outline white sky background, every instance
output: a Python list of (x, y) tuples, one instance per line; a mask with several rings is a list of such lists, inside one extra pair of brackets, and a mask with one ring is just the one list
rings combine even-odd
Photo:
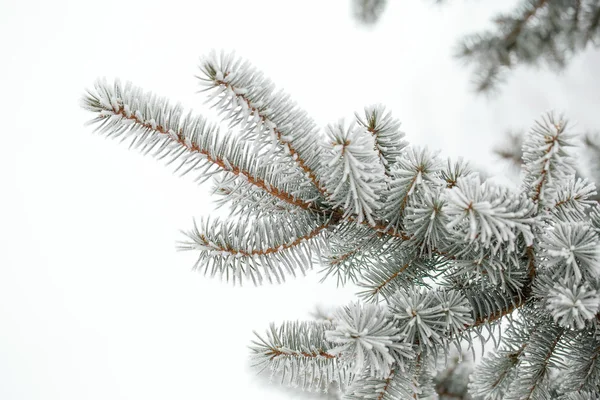
[(193, 217), (214, 213), (208, 184), (199, 188), (188, 179), (179, 179), (158, 162), (96, 135), (83, 125), (92, 115), (78, 108), (79, 98), (98, 76), (119, 77), (206, 113), (202, 95), (195, 94), (198, 58), (213, 49), (233, 50), (259, 67), (323, 125), (360, 110), (367, 104), (382, 102), (392, 109), (411, 142), (441, 149), (446, 156), (462, 155), (497, 172), (503, 171), (489, 151), (507, 129), (529, 127), (542, 112), (552, 108), (565, 112), (583, 130), (600, 127), (600, 52), (589, 51), (576, 58), (562, 75), (520, 69), (491, 101), (471, 94), (468, 71), (450, 56), (453, 44), (463, 34), (486, 26), (498, 7), (511, 8), (514, 1), (453, 1), (451, 5), (436, 6), (427, 1), (392, 1), (380, 23), (372, 29), (359, 28), (350, 15), (349, 0), (231, 1), (33, 1), (3, 0), (0, 4), (0, 109), (3, 140), (0, 157), (0, 399), (114, 399), (282, 399), (290, 395), (266, 387), (247, 367), (248, 346), (253, 330), (264, 331), (271, 320), (306, 319), (316, 303), (341, 304), (352, 299), (353, 289), (335, 290), (335, 283), (319, 284), (317, 274), (290, 280), (283, 286), (236, 287), (192, 273), (193, 253), (175, 253), (174, 242), (182, 237), (177, 231), (191, 227)]

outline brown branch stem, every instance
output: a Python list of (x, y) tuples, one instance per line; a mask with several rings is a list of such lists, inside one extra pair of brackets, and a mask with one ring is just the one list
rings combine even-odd
[(401, 274), (409, 267), (410, 263), (409, 261), (408, 263), (404, 264), (400, 269), (389, 277), (382, 283), (378, 286), (377, 286), (373, 292), (373, 296), (376, 296), (384, 287)]
[(206, 236), (200, 234), (200, 238), (204, 243), (205, 245), (213, 248), (217, 251), (230, 253), (236, 255), (240, 255), (248, 257), (257, 256), (262, 256), (271, 254), (292, 248), (307, 240), (314, 238), (320, 234), (324, 230), (328, 228), (332, 224), (332, 220), (330, 220), (325, 223), (315, 228), (307, 234), (296, 238), (296, 239), (291, 242), (283, 244), (278, 246), (265, 249), (255, 249), (250, 251), (238, 249), (234, 249), (230, 247), (221, 247), (212, 245)]
[(298, 357), (314, 358), (321, 357), (328, 359), (333, 359), (337, 357), (328, 353), (323, 350), (319, 350), (314, 352), (288, 352), (284, 351), (279, 348), (271, 348), (265, 355), (270, 357), (272, 359), (279, 356)]
[[(549, 168), (547, 167), (549, 162), (550, 162), (550, 158), (546, 158), (544, 162), (544, 166), (541, 172), (541, 178), (538, 184), (535, 189), (532, 199), (536, 203), (539, 199), (544, 185), (548, 179), (548, 174)], [(557, 135), (546, 137), (546, 142), (548, 146), (545, 152), (546, 157), (552, 150), (556, 144), (558, 140), (558, 135), (563, 132), (564, 127), (562, 125), (558, 125), (554, 124), (557, 131), (556, 134)]]
[[(544, 367), (546, 367), (549, 361), (549, 360), (553, 353), (555, 348), (563, 334), (564, 330), (561, 330), (553, 342), (543, 362), (544, 363)], [(538, 384), (541, 383), (541, 379), (537, 379), (530, 389), (526, 399), (523, 400), (527, 400), (531, 399), (531, 397)]]
[(393, 369), (392, 368), (387, 378), (385, 379), (385, 383), (380, 394), (378, 395), (377, 400), (382, 400), (384, 397), (390, 385), (395, 373), (395, 370)]

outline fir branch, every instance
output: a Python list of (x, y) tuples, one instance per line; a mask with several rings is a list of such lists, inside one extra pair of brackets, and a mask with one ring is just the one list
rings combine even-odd
[(446, 350), (444, 345), (448, 339), (458, 334), (473, 323), (471, 307), (467, 298), (458, 291), (448, 290), (430, 291), (414, 288), (404, 288), (398, 290), (389, 300), (394, 317), (398, 322), (401, 332), (409, 343), (414, 343), (421, 351), (428, 351), (437, 352), (437, 346), (440, 346)]
[(335, 329), (329, 330), (325, 333), (327, 340), (337, 345), (328, 352), (333, 355), (342, 354), (343, 359), (348, 360), (355, 374), (361, 374), (367, 366), (372, 377), (381, 378), (389, 374), (392, 365), (398, 357), (410, 358), (414, 357), (411, 346), (406, 343), (400, 342), (403, 338), (386, 309), (377, 305), (369, 304), (352, 303), (339, 309), (335, 316)]
[(447, 247), (449, 238), (453, 237), (447, 227), (450, 222), (446, 211), (447, 207), (447, 202), (442, 196), (441, 191), (425, 191), (420, 197), (411, 199), (406, 209), (407, 213), (405, 217), (404, 222), (407, 232), (411, 234), (411, 239), (419, 245), (421, 255), (427, 255), (438, 254), (443, 255), (443, 252), (437, 249)]
[[(580, 348), (593, 356), (591, 365), (571, 360), (564, 353), (582, 338), (597, 341), (599, 329), (600, 212), (597, 204), (589, 211), (593, 186), (574, 178), (575, 171), (565, 148), (574, 144), (564, 122), (550, 114), (531, 131), (524, 145), (525, 179), (520, 194), (481, 180), (461, 160), (444, 168), (435, 154), (410, 148), (400, 151), (398, 124), (380, 108), (367, 109), (357, 126), (347, 130), (341, 125), (330, 128), (334, 149), (325, 150), (317, 139), (314, 123), (267, 80), (247, 64), (224, 55), (202, 63), (204, 79), (221, 109), (234, 126), (240, 124), (242, 137), (223, 136), (202, 118), (183, 114), (183, 109), (129, 85), (99, 83), (84, 99), (84, 107), (96, 114), (97, 130), (114, 137), (131, 138), (132, 146), (179, 164), (177, 169), (197, 173), (202, 180), (217, 175), (216, 189), (231, 206), (239, 221), (206, 221), (189, 232), (183, 248), (200, 252), (196, 267), (234, 281), (283, 281), (286, 274), (304, 273), (316, 260), (328, 258), (327, 274), (338, 274), (338, 279), (358, 281), (369, 300), (384, 300), (388, 306), (354, 303), (337, 311), (330, 321), (285, 324), (271, 330), (251, 347), (256, 361), (289, 384), (324, 389), (335, 381), (344, 386), (354, 380), (350, 398), (426, 398), (432, 388), (429, 364), (465, 338), (473, 350), (472, 335), (488, 341), (504, 316), (511, 325), (503, 340), (510, 345), (483, 369), (502, 373), (485, 385), (475, 384), (478, 395), (515, 400), (561, 395), (564, 382), (548, 386), (550, 371), (573, 365), (577, 375), (572, 384), (587, 394), (600, 379), (596, 342)], [(519, 324), (527, 327), (519, 333)]]
[[(97, 130), (115, 138), (122, 136), (124, 140), (129, 136), (133, 137), (131, 146), (141, 147), (145, 154), (153, 150), (158, 158), (171, 157), (170, 163), (178, 159), (183, 159), (178, 169), (185, 165), (187, 169), (184, 173), (194, 170), (202, 170), (203, 160), (231, 174), (244, 177), (249, 183), (267, 192), (274, 197), (300, 208), (309, 209), (310, 204), (282, 190), (259, 175), (259, 171), (274, 177), (277, 172), (258, 167), (249, 149), (245, 144), (230, 137), (220, 138), (217, 128), (209, 124), (200, 116), (192, 117), (190, 113), (185, 118), (183, 109), (179, 105), (171, 106), (167, 101), (128, 83), (123, 86), (117, 80), (112, 87), (105, 81), (98, 81), (95, 86), (95, 91), (88, 91), (82, 102), (82, 106), (98, 115), (89, 123), (98, 125)], [(198, 177), (198, 181), (205, 176), (210, 177), (211, 173), (206, 172)]]
[(469, 35), (463, 39), (457, 47), (456, 56), (475, 64), (475, 78), (476, 90), (489, 93), (496, 88), (498, 83), (503, 80), (510, 70), (520, 63), (534, 66), (544, 63), (557, 69), (563, 68), (574, 54), (585, 49), (588, 45), (597, 46), (596, 40), (599, 34), (600, 7), (595, 0), (560, 1), (542, 0), (521, 0), (520, 6), (512, 13), (497, 16), (494, 21), (495, 26), (493, 30), (488, 30), (481, 33)]
[[(529, 272), (525, 274), (517, 268), (515, 276), (515, 282), (510, 285), (485, 284), (478, 285), (477, 281), (469, 280), (466, 284), (455, 282), (448, 286), (449, 288), (460, 291), (469, 301), (471, 305), (473, 322), (464, 326), (465, 329), (473, 329), (477, 331), (484, 327), (488, 328), (497, 323), (503, 318), (509, 316), (517, 309), (521, 309), (529, 302), (534, 295), (532, 288), (535, 271), (533, 254), (533, 250), (528, 250), (528, 258), (527, 267)], [(503, 279), (509, 279), (508, 275)]]
[(319, 143), (314, 122), (290, 100), (288, 95), (281, 92), (275, 93), (274, 84), (248, 63), (235, 58), (233, 54), (220, 54), (213, 53), (203, 59), (200, 68), (202, 75), (197, 77), (207, 90), (213, 90), (213, 96), (216, 100), (215, 106), (220, 106), (223, 113), (229, 114), (228, 118), (233, 119), (233, 124), (241, 124), (249, 137), (255, 139), (258, 146), (261, 142), (268, 142), (265, 138), (273, 137), (284, 149), (319, 191), (322, 196), (327, 195), (317, 172), (319, 165)]
[(375, 225), (375, 212), (381, 207), (380, 196), (385, 188), (384, 179), (384, 170), (382, 165), (378, 163), (378, 157), (374, 147), (373, 138), (365, 134), (352, 124), (346, 129), (342, 120), (337, 124), (328, 126), (326, 131), (331, 142), (332, 148), (324, 154), (323, 169), (327, 198), (334, 207), (344, 210), (343, 218), (352, 216), (359, 224), (366, 220), (370, 225)]
[(569, 285), (570, 282), (561, 282), (555, 284), (552, 289), (548, 292), (547, 299), (547, 307), (557, 324), (564, 327), (573, 327), (582, 330), (586, 325), (586, 321), (590, 321), (595, 319), (600, 307), (600, 295), (586, 283), (579, 285), (575, 284)]
[(542, 121), (537, 121), (535, 126), (528, 135), (523, 145), (523, 156), (525, 172), (524, 187), (528, 192), (531, 199), (538, 204), (540, 208), (552, 203), (557, 182), (563, 178), (574, 173), (573, 162), (564, 148), (574, 145), (573, 135), (567, 132), (567, 121), (560, 117), (556, 118), (552, 112), (542, 116)]
[(348, 373), (347, 367), (339, 357), (329, 354), (331, 346), (325, 339), (325, 332), (333, 327), (332, 323), (325, 321), (319, 322), (287, 322), (278, 327), (271, 325), (264, 338), (255, 332), (258, 340), (253, 341), (251, 347), (253, 364), (261, 369), (269, 368), (273, 376), (279, 376), (282, 384), (298, 385), (307, 390), (325, 390), (331, 382), (337, 381), (341, 384), (346, 384), (352, 380), (352, 375)]
[(440, 163), (437, 157), (437, 153), (432, 153), (427, 149), (421, 149), (408, 147), (403, 154), (403, 157), (399, 158), (392, 171), (393, 177), (388, 195), (385, 203), (381, 211), (382, 219), (390, 221), (385, 230), (399, 231), (403, 229), (403, 220), (409, 199), (413, 195), (418, 196), (421, 190), (426, 191), (428, 186), (434, 186), (438, 181), (437, 173), (440, 169)]
[(522, 235), (527, 245), (531, 245), (534, 237), (532, 227), (536, 222), (534, 215), (534, 204), (523, 196), (513, 194), (504, 188), (494, 185), (489, 182), (480, 183), (479, 177), (475, 176), (468, 178), (459, 178), (457, 186), (447, 192), (448, 205), (446, 212), (450, 220), (447, 225), (447, 229), (453, 229), (459, 234), (465, 235), (463, 240), (472, 242), (478, 240), (486, 247), (497, 249), (503, 244), (507, 243), (509, 251), (514, 250), (514, 245), (518, 234)]
[(517, 39), (524, 28), (529, 21), (547, 4), (548, 0), (535, 0), (529, 9), (527, 9), (521, 17), (515, 21), (514, 27), (512, 29), (504, 39), (504, 41), (506, 44), (506, 49), (509, 53), (515, 47), (517, 43)]
[(569, 180), (566, 185), (561, 185), (556, 191), (556, 197), (554, 203), (551, 207), (552, 212), (563, 221), (568, 222), (573, 222), (584, 219), (586, 213), (590, 206), (596, 204), (594, 197), (597, 193), (594, 183), (590, 183), (586, 180), (573, 178)]
[(185, 233), (189, 240), (181, 243), (180, 249), (199, 251), (195, 269), (203, 268), (206, 274), (210, 271), (211, 276), (217, 275), (241, 284), (243, 277), (251, 279), (255, 284), (262, 283), (263, 279), (280, 282), (286, 280), (281, 264), (289, 274), (295, 275), (298, 268), (304, 274), (306, 269), (310, 268), (314, 257), (320, 257), (325, 247), (325, 242), (322, 233), (334, 222), (330, 219), (324, 220), (297, 216), (292, 220), (279, 217), (264, 217), (249, 224), (246, 220), (239, 223), (206, 220), (199, 229), (196, 222), (192, 231)]
[[(569, 369), (571, 378), (566, 380), (567, 383), (580, 383), (575, 389), (578, 393), (587, 390), (592, 391), (597, 390), (600, 385), (600, 342), (589, 337), (575, 343), (579, 345), (583, 344), (583, 346), (573, 348), (573, 352), (569, 354), (572, 364)], [(581, 379), (582, 375), (585, 378)]]
[(533, 295), (533, 284), (536, 274), (535, 259), (535, 255), (532, 245), (526, 248), (527, 261), (527, 274), (524, 280), (519, 287), (514, 286), (510, 287), (497, 287), (497, 286), (477, 288), (466, 288), (462, 290), (463, 294), (469, 299), (473, 310), (473, 317), (474, 321), (471, 326), (465, 326), (465, 328), (478, 328), (482, 326), (487, 326), (500, 320), (504, 317), (512, 314), (515, 310), (523, 308), (530, 300)]
[(400, 126), (400, 122), (392, 117), (390, 112), (386, 112), (385, 107), (380, 105), (366, 107), (364, 110), (364, 118), (355, 113), (356, 121), (373, 136), (375, 141), (374, 147), (379, 156), (379, 159), (385, 170), (386, 182), (392, 181), (392, 175), (391, 171), (398, 158), (407, 144), (403, 139), (405, 134), (399, 130)]
[[(277, 215), (292, 214), (308, 212), (305, 208), (300, 208), (276, 197), (236, 175), (224, 173), (214, 178), (214, 187), (212, 192), (218, 196), (215, 201), (218, 207), (228, 206), (230, 211), (230, 216), (236, 216), (240, 218), (260, 218), (265, 215)], [(279, 182), (284, 187), (282, 191), (287, 193), (290, 191), (283, 182)]]
[(446, 183), (446, 188), (451, 189), (457, 185), (459, 178), (464, 178), (469, 177), (475, 174), (472, 170), (469, 164), (463, 159), (459, 158), (456, 162), (452, 163), (448, 158), (446, 169), (442, 169), (440, 172), (441, 177)]
[(589, 224), (584, 222), (562, 222), (554, 225), (552, 229), (542, 236), (540, 245), (543, 250), (546, 257), (544, 264), (548, 268), (558, 265), (565, 266), (559, 271), (563, 273), (564, 280), (572, 280), (577, 284), (583, 279), (590, 280), (594, 279), (600, 275), (600, 253), (598, 236)]
[(507, 400), (529, 400), (533, 398), (542, 398), (547, 397), (548, 387), (543, 385), (549, 378), (548, 374), (552, 361), (553, 356), (556, 356), (555, 351), (559, 343), (565, 332), (564, 329), (552, 326), (542, 329), (537, 329), (530, 337), (531, 344), (529, 344), (525, 353), (517, 368), (517, 377), (513, 383), (509, 388), (504, 398)]
[(476, 398), (484, 398), (488, 400), (502, 400), (516, 376), (516, 368), (521, 360), (525, 351), (530, 343), (529, 339), (536, 329), (530, 330), (522, 320), (512, 324), (509, 328), (508, 332), (505, 336), (503, 349), (494, 354), (490, 354), (484, 358), (472, 375), (469, 385), (469, 392)]
[(535, 257), (533, 251), (533, 247), (529, 246), (526, 252), (528, 256), (527, 270), (528, 272), (524, 280), (516, 285), (506, 286), (501, 286), (495, 285), (478, 288), (472, 287), (454, 287), (454, 289), (459, 290), (466, 296), (471, 304), (473, 312), (473, 323), (465, 325), (465, 329), (479, 329), (486, 326), (489, 329), (491, 325), (497, 323), (502, 319), (511, 315), (515, 311), (524, 308), (531, 300), (534, 294), (533, 287), (534, 279), (536, 275), (535, 262)]
[(512, 252), (500, 252), (493, 253), (489, 249), (478, 253), (463, 255), (454, 259), (451, 264), (452, 268), (448, 271), (446, 277), (455, 284), (462, 282), (468, 282), (472, 284), (479, 282), (482, 287), (491, 285), (500, 289), (505, 290), (509, 288), (513, 290), (520, 290), (523, 285), (525, 271), (525, 267), (520, 257)]
[(493, 323), (510, 314), (516, 310), (522, 307), (526, 304), (528, 298), (522, 295), (518, 292), (512, 292), (508, 296), (501, 291), (490, 288), (483, 290), (472, 290), (465, 293), (470, 301), (474, 314), (474, 322), (469, 325), (465, 325), (465, 328), (475, 328), (483, 325), (487, 325)]

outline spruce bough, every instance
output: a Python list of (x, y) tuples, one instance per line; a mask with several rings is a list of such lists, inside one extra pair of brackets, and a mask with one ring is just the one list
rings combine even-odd
[(253, 342), (250, 352), (257, 367), (270, 369), (283, 383), (311, 390), (325, 390), (335, 381), (348, 399), (379, 399), (434, 398), (434, 374), (453, 349), (473, 350), (475, 339), (496, 341), (502, 321), (508, 321), (497, 350), (478, 365), (470, 379), (469, 392), (476, 399), (592, 399), (600, 388), (600, 263), (598, 249), (600, 213), (593, 184), (576, 178), (570, 151), (577, 141), (564, 118), (548, 112), (530, 131), (523, 145), (523, 177), (520, 190), (514, 191), (482, 179), (462, 160), (444, 160), (436, 153), (406, 144), (399, 122), (382, 106), (368, 106), (350, 123), (340, 121), (325, 127), (324, 136), (307, 114), (248, 63), (229, 54), (212, 54), (201, 60), (198, 82), (233, 130), (223, 134), (216, 125), (131, 84), (101, 80), (83, 97), (82, 106), (96, 115), (90, 122), (104, 135), (128, 141), (132, 147), (177, 165), (176, 171), (194, 176), (200, 182), (213, 178), (220, 201), (232, 207), (230, 220), (203, 219), (187, 232), (179, 247), (199, 255), (194, 268), (235, 283), (278, 283), (320, 264), (324, 276), (361, 286), (360, 300), (339, 308), (329, 320), (274, 324)]
[[(519, 65), (540, 66), (547, 66), (554, 70), (563, 70), (573, 57), (588, 48), (597, 48), (600, 37), (600, 0), (517, 0), (513, 11), (496, 14), (491, 21), (492, 28), (470, 34), (462, 38), (455, 49), (455, 56), (474, 66), (474, 89), (478, 92), (489, 93), (497, 91), (501, 83), (505, 82), (513, 69)], [(368, 25), (376, 24), (386, 8), (387, 0), (352, 0), (353, 12), (357, 20)], [(436, 0), (437, 3), (445, 3), (445, 0)]]

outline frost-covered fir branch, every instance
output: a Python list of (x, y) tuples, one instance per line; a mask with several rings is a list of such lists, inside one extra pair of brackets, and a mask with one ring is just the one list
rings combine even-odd
[(271, 151), (284, 151), (306, 176), (296, 178), (301, 181), (309, 179), (314, 185), (302, 185), (308, 189), (317, 189), (323, 195), (324, 189), (317, 174), (320, 161), (321, 149), (318, 145), (317, 134), (318, 129), (313, 121), (285, 93), (275, 90), (274, 84), (248, 63), (236, 58), (231, 54), (222, 53), (219, 55), (213, 54), (202, 61), (198, 78), (205, 91), (209, 93), (209, 101), (214, 99), (213, 106), (218, 108), (225, 119), (230, 120), (230, 126), (239, 125), (245, 138), (251, 139), (250, 143), (256, 148), (271, 147)]
[(320, 264), (324, 279), (332, 276), (342, 285), (352, 281), (361, 287), (360, 300), (339, 308), (320, 321), (290, 322), (271, 326), (265, 335), (259, 333), (251, 348), (253, 362), (283, 383), (309, 390), (324, 390), (337, 385), (350, 399), (427, 399), (448, 389), (435, 375), (442, 359), (447, 363), (454, 351), (475, 353), (476, 341), (499, 348), (475, 369), (469, 386), (472, 396), (491, 399), (589, 398), (600, 390), (600, 254), (599, 250), (600, 206), (591, 198), (596, 195), (594, 183), (578, 180), (572, 159), (576, 138), (564, 117), (551, 113), (543, 115), (523, 140), (523, 182), (515, 191), (481, 179), (464, 160), (445, 160), (439, 153), (405, 144), (398, 122), (381, 106), (369, 106), (351, 122), (330, 124), (321, 135), (308, 115), (251, 65), (230, 55), (210, 55), (201, 61), (201, 79), (215, 107), (239, 130), (223, 134), (217, 126), (131, 84), (98, 82), (83, 98), (82, 106), (94, 114), (92, 121), (99, 133), (128, 141), (130, 146), (177, 165), (176, 171), (192, 174), (199, 182), (213, 177), (220, 204), (232, 206), (230, 219), (203, 219), (186, 233), (180, 248), (197, 253), (195, 268), (233, 283), (278, 283)]
[[(600, 195), (596, 194), (583, 193), (593, 191), (593, 186), (590, 182), (600, 182), (600, 133), (595, 132), (583, 132), (578, 135), (578, 147), (572, 164), (576, 171), (575, 178), (569, 183), (568, 188), (560, 188), (558, 195), (563, 197), (558, 200), (559, 202), (576, 201), (584, 197), (593, 202), (600, 202)], [(522, 170), (524, 163), (524, 158), (523, 142), (526, 136), (526, 132), (516, 131), (508, 131), (502, 140), (493, 149), (494, 154), (514, 169), (515, 175)]]
[(295, 276), (298, 269), (305, 274), (305, 268), (326, 251), (323, 233), (333, 220), (315, 220), (307, 215), (295, 214), (293, 218), (264, 216), (251, 223), (247, 220), (235, 221), (205, 221), (199, 225), (194, 223), (194, 229), (187, 233), (188, 240), (181, 243), (180, 249), (199, 252), (196, 268), (203, 269), (212, 276), (217, 275), (241, 284), (243, 279), (251, 279), (256, 285), (264, 280), (281, 282), (285, 280), (286, 273)]

